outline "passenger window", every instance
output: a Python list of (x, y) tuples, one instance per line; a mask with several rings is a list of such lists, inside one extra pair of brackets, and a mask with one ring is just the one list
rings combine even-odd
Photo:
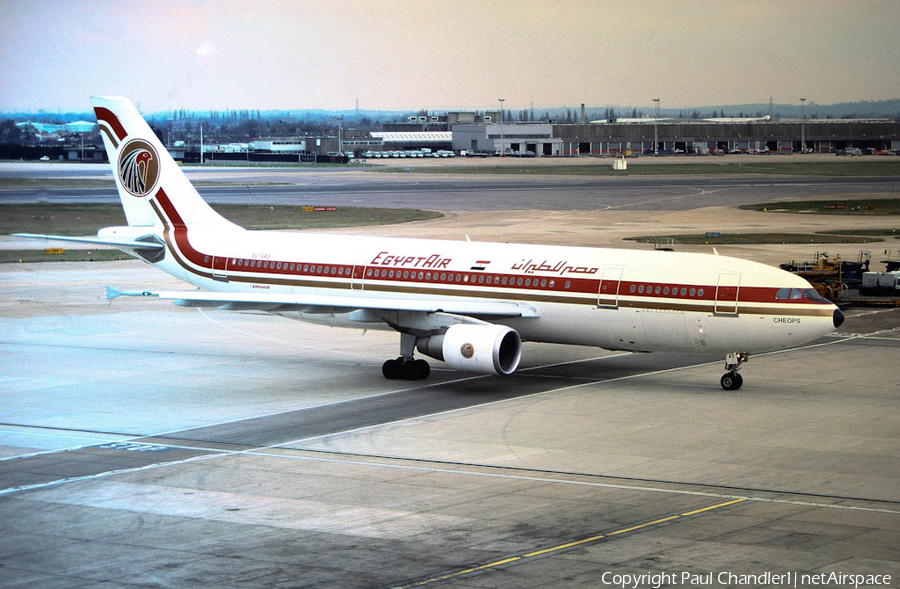
[(665, 287), (663, 290), (663, 294), (668, 295), (670, 291), (669, 287)]
[(696, 294), (696, 290), (695, 288), (691, 288), (689, 292), (690, 297), (694, 297)]
[(698, 295), (699, 297), (703, 297), (704, 295), (704, 288), (703, 290), (702, 288), (698, 290)]
[(570, 289), (571, 283), (571, 282), (567, 280), (564, 284), (564, 288), (567, 290)]
[(655, 294), (659, 295), (661, 291), (661, 287), (660, 286), (656, 286), (655, 289)]
[(636, 290), (636, 286), (632, 284), (629, 289), (630, 293), (634, 293)]
[(687, 289), (683, 287), (682, 287), (680, 291), (680, 294), (683, 298), (686, 294), (687, 292)]
[(501, 284), (505, 286), (506, 285), (507, 285), (508, 280), (506, 276), (502, 277)]
[(638, 293), (641, 294), (645, 293), (644, 292), (644, 285), (639, 285), (638, 289)]

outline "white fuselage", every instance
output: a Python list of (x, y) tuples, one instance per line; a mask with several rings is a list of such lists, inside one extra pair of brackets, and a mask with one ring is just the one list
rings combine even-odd
[[(170, 252), (160, 264), (165, 270), (207, 291), (308, 294), (324, 295), (346, 293), (364, 297), (446, 300), (462, 297), (468, 300), (513, 301), (533, 307), (535, 316), (490, 320), (514, 328), (524, 340), (595, 346), (610, 349), (642, 351), (682, 351), (719, 353), (736, 350), (754, 352), (793, 347), (813, 340), (833, 330), (834, 305), (812, 296), (809, 283), (793, 274), (761, 264), (724, 256), (669, 252), (414, 239), (362, 237), (213, 228), (173, 226), (162, 216)], [(293, 318), (346, 327), (388, 327), (384, 323), (363, 325), (346, 313), (317, 310), (311, 313), (293, 311), (276, 313)]]

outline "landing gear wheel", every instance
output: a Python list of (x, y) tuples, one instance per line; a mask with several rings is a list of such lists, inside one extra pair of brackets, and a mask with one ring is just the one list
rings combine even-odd
[(741, 388), (743, 381), (741, 375), (735, 372), (736, 373), (727, 373), (722, 376), (720, 381), (721, 387), (725, 390), (737, 390)]
[(389, 380), (395, 380), (401, 378), (403, 375), (404, 364), (398, 359), (389, 359), (382, 364), (382, 372), (384, 377)]
[(425, 380), (430, 374), (430, 367), (427, 361), (419, 359), (407, 362), (404, 368), (406, 372), (405, 378), (409, 380)]
[(749, 355), (745, 352), (731, 352), (726, 354), (725, 363), (725, 368), (728, 372), (722, 376), (720, 381), (721, 387), (725, 390), (731, 391), (740, 389), (743, 383), (743, 379), (738, 372), (743, 364), (747, 362)]

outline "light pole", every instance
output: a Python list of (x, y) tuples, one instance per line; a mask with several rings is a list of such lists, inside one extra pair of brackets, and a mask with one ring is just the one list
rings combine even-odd
[(498, 102), (500, 103), (500, 140), (501, 158), (505, 152), (504, 144), (503, 131), (503, 103), (505, 100), (505, 98), (498, 98)]
[(658, 155), (658, 130), (659, 110), (659, 106), (660, 98), (654, 98), (655, 106), (656, 114), (654, 120), (654, 155)]
[(805, 119), (806, 121), (805, 106), (806, 98), (800, 98), (802, 106), (801, 136), (801, 153), (805, 153), (806, 149), (805, 136)]

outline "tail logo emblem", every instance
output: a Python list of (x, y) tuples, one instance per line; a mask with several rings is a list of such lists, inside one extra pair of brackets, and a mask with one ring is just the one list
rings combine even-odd
[(120, 152), (118, 162), (118, 174), (124, 188), (131, 194), (137, 197), (143, 197), (150, 193), (156, 185), (160, 175), (159, 164), (160, 160), (155, 149), (147, 141), (136, 139), (124, 145)]

